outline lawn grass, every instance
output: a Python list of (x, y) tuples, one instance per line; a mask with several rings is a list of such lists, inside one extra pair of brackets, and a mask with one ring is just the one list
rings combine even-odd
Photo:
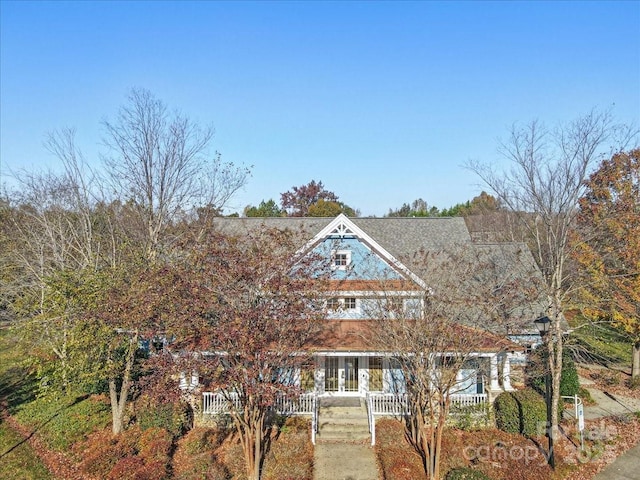
[(18, 480), (52, 480), (56, 477), (52, 476), (27, 442), (23, 442), (23, 438), (18, 433), (13, 430), (4, 422), (0, 422), (0, 478)]
[[(18, 345), (14, 331), (3, 326), (0, 330), (0, 408), (6, 408), (11, 414), (22, 404), (33, 399), (33, 378), (23, 360), (24, 356)], [(41, 461), (29, 444), (23, 441), (23, 437), (6, 423), (0, 420), (0, 478), (20, 480), (48, 480), (54, 478)]]
[(597, 363), (607, 366), (615, 366), (630, 367), (631, 359), (631, 344), (624, 334), (606, 322), (594, 323), (577, 317), (570, 322), (573, 329), (567, 344), (574, 352), (576, 360), (588, 363)]

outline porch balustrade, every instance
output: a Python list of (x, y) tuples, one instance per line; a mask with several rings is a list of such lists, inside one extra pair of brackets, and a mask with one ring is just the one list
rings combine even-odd
[[(318, 406), (317, 395), (314, 393), (308, 393), (292, 398), (285, 395), (278, 396), (272, 409), (279, 415), (311, 415), (312, 419), (311, 439), (313, 444), (315, 444), (315, 438), (318, 428)], [(237, 394), (233, 392), (228, 393), (216, 392), (204, 392), (202, 412), (205, 415), (215, 415), (228, 414), (232, 408), (241, 409), (241, 403)]]
[[(283, 415), (312, 414), (316, 407), (317, 397), (314, 393), (309, 394), (302, 394), (294, 399), (283, 394), (276, 399), (273, 409), (276, 413)], [(233, 406), (236, 410), (242, 407), (237, 393), (204, 392), (202, 413), (209, 415), (228, 414)]]
[[(367, 394), (367, 404), (373, 415), (380, 415), (399, 416), (408, 414), (408, 403), (407, 394)], [(487, 403), (487, 394), (452, 394), (450, 397), (452, 406), (463, 407), (481, 405)]]
[[(408, 394), (375, 394), (369, 393), (367, 396), (367, 406), (369, 423), (369, 427), (371, 435), (371, 445), (375, 445), (375, 416), (403, 416), (409, 414)], [(486, 404), (488, 400), (487, 394), (452, 394), (450, 397), (452, 407), (468, 407), (482, 405)]]

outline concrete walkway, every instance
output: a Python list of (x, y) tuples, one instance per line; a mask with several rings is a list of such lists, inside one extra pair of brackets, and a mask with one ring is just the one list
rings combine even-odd
[(317, 443), (314, 450), (314, 480), (378, 480), (380, 476), (378, 471), (376, 459), (373, 447), (365, 444), (360, 444), (341, 442), (335, 442)]
[(377, 465), (377, 461), (374, 449), (370, 445), (371, 438), (368, 429), (368, 423), (366, 409), (361, 398), (336, 398), (321, 400), (319, 417), (320, 429), (314, 451), (314, 480), (378, 480), (380, 476)]
[[(587, 389), (596, 403), (595, 405), (585, 405), (584, 410), (585, 419), (591, 420), (613, 415), (628, 414), (640, 411), (640, 399), (632, 398), (611, 394), (605, 390), (603, 391), (595, 388), (593, 382), (580, 376), (580, 384)], [(594, 480), (640, 480), (640, 443), (621, 455), (594, 477)]]
[(640, 480), (640, 443), (617, 458), (614, 462), (609, 465), (602, 471), (594, 477), (594, 480)]
[(592, 381), (583, 377), (579, 377), (580, 384), (589, 391), (596, 405), (584, 405), (584, 414), (585, 420), (591, 420), (613, 415), (630, 414), (640, 411), (640, 399), (625, 397), (607, 392), (596, 388)]

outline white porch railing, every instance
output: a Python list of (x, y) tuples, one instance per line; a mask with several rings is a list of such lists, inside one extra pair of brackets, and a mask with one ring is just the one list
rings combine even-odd
[[(370, 445), (375, 445), (375, 416), (403, 416), (409, 414), (408, 394), (377, 394), (367, 393), (366, 401), (368, 413), (369, 424), (369, 428), (372, 440)], [(486, 404), (488, 400), (487, 394), (452, 394), (450, 397), (452, 406), (461, 407), (468, 407)]]
[(229, 413), (232, 408), (240, 408), (238, 396), (236, 393), (231, 393), (225, 394), (218, 392), (203, 392), (203, 402), (202, 413), (206, 415), (216, 415)]
[(464, 407), (480, 405), (487, 403), (488, 399), (488, 394), (453, 394), (450, 396), (451, 400), (451, 404), (460, 407)]
[[(306, 393), (294, 398), (282, 395), (277, 398), (273, 410), (280, 415), (311, 415), (312, 419), (312, 429), (311, 433), (312, 443), (315, 444), (315, 439), (318, 428), (318, 406), (317, 395), (314, 393)], [(202, 414), (207, 415), (213, 415), (228, 414), (232, 408), (238, 409), (242, 407), (237, 393), (232, 392), (225, 394), (221, 392), (203, 392)]]

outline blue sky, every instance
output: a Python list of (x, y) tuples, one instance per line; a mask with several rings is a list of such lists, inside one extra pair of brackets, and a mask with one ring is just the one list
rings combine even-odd
[(461, 166), (470, 159), (499, 163), (496, 146), (514, 122), (543, 121), (549, 125), (568, 121), (595, 108), (613, 108), (614, 116), (626, 123), (640, 123), (640, 1), (437, 2), (302, 2), (142, 1), (22, 2), (0, 0), (0, 183), (9, 184), (12, 169), (56, 168), (56, 160), (41, 145), (48, 131), (69, 127), (76, 128), (78, 143), (88, 159), (98, 164), (103, 118), (113, 118), (132, 86), (145, 88), (195, 120), (216, 127), (212, 147), (237, 165), (253, 165), (253, 176), (232, 205), (238, 210), (271, 198), (279, 202), (281, 193), (315, 179), (363, 214), (380, 216), (420, 197), (441, 209), (470, 199), (482, 190), (477, 178)]

